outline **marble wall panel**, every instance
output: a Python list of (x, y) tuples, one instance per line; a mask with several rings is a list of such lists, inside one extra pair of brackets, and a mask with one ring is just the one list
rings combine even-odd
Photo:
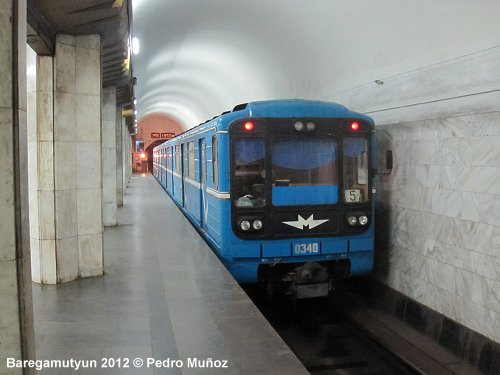
[(83, 94), (100, 96), (101, 84), (101, 69), (100, 62), (101, 54), (100, 49), (95, 49), (83, 48), (76, 46), (76, 60), (77, 62), (75, 71), (76, 77), (76, 92), (79, 94)]
[(37, 163), (36, 171), (37, 179), (37, 184), (36, 188), (39, 190), (54, 190), (55, 185), (54, 182), (54, 142), (50, 141), (38, 141), (37, 144)]
[(37, 56), (37, 82), (36, 84), (38, 92), (46, 92), (53, 93), (54, 89), (54, 66), (53, 62), (54, 60), (52, 56)]
[(76, 136), (76, 116), (75, 112), (76, 104), (76, 100), (75, 94), (63, 92), (55, 92), (54, 97), (54, 141), (74, 141)]
[(44, 284), (57, 284), (57, 279), (58, 268), (56, 257), (56, 240), (39, 240), (40, 254), (40, 269), (41, 273), (40, 282)]
[(426, 244), (425, 255), (428, 257), (447, 264), (453, 266), (458, 269), (462, 269), (464, 266), (464, 260), (467, 254), (466, 255), (467, 249), (455, 246), (454, 246), (431, 239), (427, 239)]
[(111, 184), (116, 185), (116, 148), (103, 148), (102, 152), (103, 160), (103, 176), (104, 192), (106, 201), (113, 199), (110, 195), (106, 196), (112, 188)]
[[(54, 96), (53, 92), (49, 91), (38, 91), (36, 97), (36, 103), (37, 109), (36, 113), (37, 119), (37, 139), (40, 141), (53, 141), (54, 137)], [(57, 105), (58, 111), (61, 107), (61, 103), (58, 103)], [(64, 116), (58, 120), (60, 121), (64, 121)], [(72, 97), (68, 97), (66, 99), (68, 100)]]
[(77, 195), (75, 189), (70, 189), (66, 190), (59, 190), (55, 192), (55, 206), (56, 228), (56, 239), (62, 239), (77, 236)]
[[(498, 227), (482, 223), (476, 222), (469, 222), (467, 228), (465, 243), (466, 248), (480, 253), (491, 255), (495, 255), (495, 248), (492, 243), (494, 230)], [(500, 257), (500, 249), (496, 247), (497, 256)]]
[[(32, 279), (34, 282), (41, 283), (41, 267), (40, 260), (41, 262), (40, 246), (40, 242), (38, 238), (32, 236), (30, 239), (31, 262), (31, 267)], [(30, 214), (35, 211), (30, 210)]]
[(29, 170), (28, 179), (29, 189), (36, 191), (38, 187), (38, 170), (37, 172), (38, 164), (38, 146), (36, 141), (29, 141), (27, 147), (28, 145), (28, 172)]
[(103, 249), (103, 239), (102, 234), (97, 234), (93, 235), (78, 236), (78, 243), (80, 267), (80, 276), (85, 277), (102, 275), (104, 270)]
[[(49, 190), (39, 190), (37, 196), (37, 202), (38, 208), (33, 212), (37, 213), (38, 219), (38, 235), (36, 238), (43, 240), (53, 240), (56, 238), (55, 221), (55, 205), (54, 192)], [(37, 232), (32, 232), (33, 236)]]
[(70, 237), (56, 240), (57, 274), (57, 282), (66, 282), (74, 280), (78, 278), (79, 274), (78, 238), (75, 236)]
[(101, 147), (100, 142), (76, 142), (77, 162), (77, 186), (79, 189), (84, 188), (102, 188), (101, 171)]
[(101, 133), (100, 126), (101, 120), (99, 108), (100, 108), (100, 97), (93, 95), (79, 95), (76, 104), (76, 140), (81, 141), (88, 141), (99, 142), (101, 139)]
[(102, 144), (103, 148), (110, 148), (115, 149), (116, 147), (115, 132), (115, 120), (113, 116), (113, 119), (104, 121), (103, 119), (102, 124)]
[(28, 92), (27, 95), (28, 110), (27, 113), (27, 138), (28, 142), (32, 142), (36, 141), (37, 137), (37, 124), (36, 115), (37, 117), (36, 110), (36, 98), (37, 94), (34, 90), (34, 92)]
[(75, 148), (75, 142), (54, 142), (54, 156), (55, 162), (53, 166), (55, 175), (55, 190), (61, 190), (76, 189), (77, 185), (77, 156)]
[(415, 175), (416, 179), (422, 186), (427, 187), (434, 188), (438, 187), (441, 174), (441, 166), (437, 165), (425, 164), (418, 164), (415, 169)]
[(56, 37), (56, 47), (54, 63), (55, 64), (54, 73), (55, 91), (74, 94), (76, 89), (76, 61), (75, 38), (69, 35), (59, 34)]
[(30, 227), (30, 237), (37, 239), (39, 238), (39, 231), (38, 208), (38, 190), (30, 189), (29, 193), (29, 197)]
[(383, 86), (369, 84), (327, 97), (371, 116), (378, 125), (376, 138), (380, 160), (387, 149), (393, 149), (394, 167), (391, 175), (377, 177), (377, 205), (381, 212), (390, 212), (387, 222), (388, 240), (378, 250), (384, 254), (378, 258), (388, 263), (388, 272), (377, 274), (381, 281), (468, 327), (497, 341), (500, 334), (499, 326), (498, 295), (500, 279), (500, 136), (500, 91), (498, 93), (500, 46), (487, 51), (452, 60), (426, 68), (390, 77)]
[(489, 255), (483, 254), (473, 251), (469, 251), (465, 253), (466, 257), (464, 261), (464, 269), (465, 269), (481, 276), (495, 280), (500, 280), (500, 258), (494, 257)]
[(78, 216), (78, 236), (84, 235), (97, 234), (102, 233), (103, 229), (102, 226), (101, 203), (101, 188), (93, 188), (89, 189), (78, 189), (77, 192)]
[(474, 191), (479, 193), (492, 194), (500, 195), (500, 185), (497, 179), (500, 174), (500, 168), (494, 167), (474, 167), (475, 172), (474, 179), (476, 183)]
[(499, 190), (500, 172), (497, 163), (500, 159), (498, 134), (500, 126), (500, 115), (496, 112), (445, 118), (429, 119), (408, 123), (383, 126), (383, 133), (379, 137), (385, 148), (395, 149), (395, 168), (392, 176), (385, 176), (380, 178), (378, 203), (389, 209), (391, 234), (386, 248), (389, 264), (389, 274), (380, 278), (385, 283), (451, 318), (493, 339), (498, 336), (490, 327), (497, 324), (499, 303), (496, 297), (500, 282), (500, 201)]
[(424, 268), (425, 280), (431, 284), (439, 287), (446, 290), (451, 293), (455, 292), (455, 267), (443, 262), (441, 262), (433, 258), (426, 257), (424, 261)]
[(471, 163), (473, 166), (488, 167), (500, 167), (500, 136), (491, 136), (487, 137), (473, 137), (466, 140), (470, 146), (472, 150)]

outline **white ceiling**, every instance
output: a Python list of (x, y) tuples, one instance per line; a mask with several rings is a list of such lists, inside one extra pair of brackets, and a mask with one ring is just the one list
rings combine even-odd
[(364, 84), (500, 45), (500, 2), (496, 0), (422, 0), (418, 1), (382, 0), (251, 0), (133, 0), (134, 22), (133, 33), (140, 39), (140, 53), (134, 57), (134, 75), (138, 77), (136, 92), (139, 119), (149, 114), (160, 113), (177, 120), (187, 129), (242, 102), (290, 97), (327, 100), (339, 92)]

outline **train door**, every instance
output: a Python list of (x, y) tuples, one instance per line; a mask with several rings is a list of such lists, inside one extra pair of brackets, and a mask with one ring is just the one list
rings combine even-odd
[(208, 209), (208, 204), (206, 195), (207, 181), (207, 167), (206, 146), (205, 139), (200, 139), (199, 142), (200, 163), (199, 167), (200, 171), (200, 194), (201, 198), (200, 211), (200, 220), (202, 229), (206, 231), (207, 227)]

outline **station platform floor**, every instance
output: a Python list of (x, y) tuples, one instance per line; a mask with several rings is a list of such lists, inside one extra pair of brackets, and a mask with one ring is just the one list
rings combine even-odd
[[(33, 285), (36, 349), (37, 359), (84, 360), (97, 360), (97, 368), (81, 368), (76, 372), (83, 374), (307, 374), (307, 371), (258, 310), (152, 176), (134, 175), (124, 196), (124, 206), (118, 210), (119, 226), (105, 228), (104, 240), (105, 276), (83, 279), (55, 286)], [(52, 369), (38, 372), (42, 374), (69, 374), (69, 369)], [(113, 358), (108, 368), (100, 368), (106, 358)], [(134, 361), (138, 357), (144, 364), (136, 369)], [(161, 362), (147, 366), (149, 357)], [(210, 366), (219, 365), (227, 361), (227, 368), (216, 368)]]

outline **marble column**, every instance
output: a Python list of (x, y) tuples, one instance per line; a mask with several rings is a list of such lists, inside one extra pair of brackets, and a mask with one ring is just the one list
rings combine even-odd
[(123, 156), (123, 150), (122, 133), (125, 131), (124, 126), (124, 119), (122, 115), (122, 109), (118, 107), (116, 110), (116, 196), (117, 206), (123, 206), (123, 171), (124, 167)]
[(122, 134), (123, 136), (122, 140), (123, 144), (123, 158), (124, 162), (123, 177), (123, 191), (126, 195), (126, 190), (131, 174), (131, 139), (127, 127), (125, 126)]
[(116, 167), (117, 169), (116, 156), (116, 87), (111, 86), (103, 88), (102, 111), (102, 151), (103, 173), (103, 220), (104, 226), (112, 226), (117, 224), (117, 220)]
[(57, 283), (56, 258), (55, 214), (54, 155), (54, 140), (53, 121), (54, 117), (53, 74), (53, 58), (49, 56), (37, 56), (36, 61), (36, 73), (34, 89), (34, 94), (28, 91), (28, 133), (29, 155), (30, 219), (32, 274), (33, 281), (46, 284), (53, 284)]
[(27, 136), (26, 61), (26, 1), (0, 0), (0, 45), (2, 53), (0, 55), (0, 156), (3, 164), (0, 170), (0, 330), (0, 374), (11, 374), (34, 373), (20, 369), (7, 369), (5, 358), (9, 357), (19, 359), (34, 359), (34, 335), (31, 290), (31, 275), (29, 241), (29, 221), (27, 163)]
[(58, 35), (56, 41), (55, 72), (54, 134), (55, 144), (55, 199), (58, 281), (62, 282), (81, 277), (95, 276), (103, 273), (102, 181), (101, 136), (101, 68), (100, 35), (84, 35), (80, 36)]
[(45, 284), (52, 284), (70, 281), (81, 277), (96, 276), (103, 274), (102, 176), (101, 155), (101, 82), (100, 35), (85, 35), (81, 36), (57, 35), (55, 57), (41, 56), (37, 58), (36, 130), (32, 132), (33, 151), (30, 160), (30, 174), (35, 182), (31, 184), (31, 205), (33, 214), (31, 235), (33, 242), (33, 280)]

